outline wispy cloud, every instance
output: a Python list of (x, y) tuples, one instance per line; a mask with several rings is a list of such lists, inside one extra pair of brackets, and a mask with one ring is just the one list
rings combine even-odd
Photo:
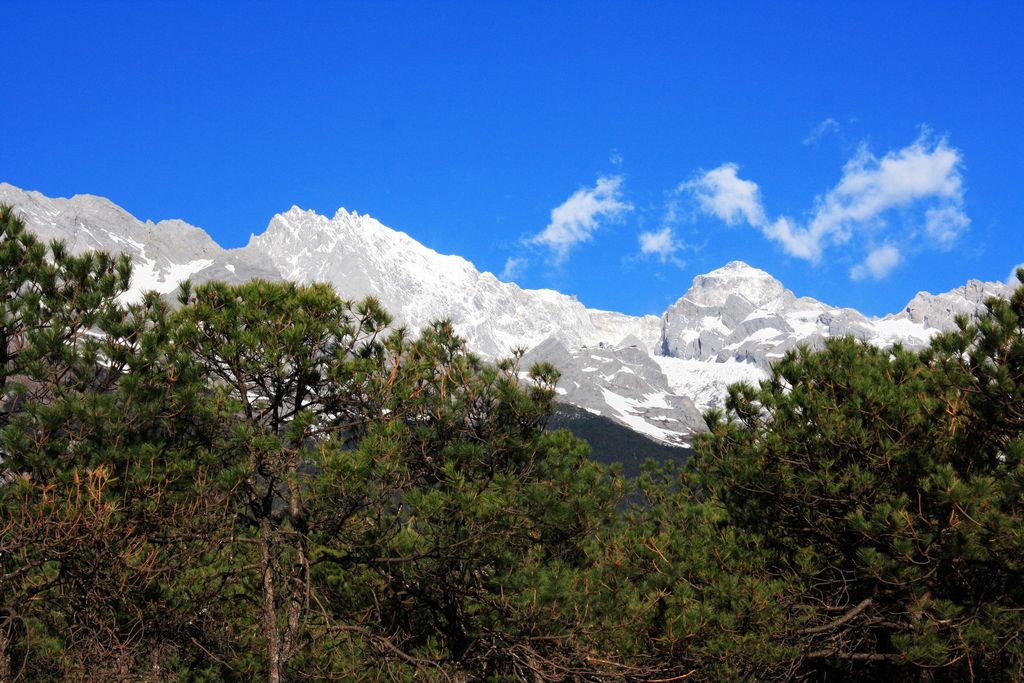
[(782, 244), (787, 253), (802, 258), (817, 260), (819, 250), (817, 244), (787, 218), (781, 217), (772, 222), (768, 219), (762, 203), (759, 186), (755, 182), (738, 177), (739, 166), (733, 163), (726, 163), (701, 175), (695, 180), (681, 184), (679, 190), (693, 192), (701, 212), (716, 217), (729, 225), (744, 223), (761, 230), (764, 235)]
[(958, 201), (957, 204), (927, 210), (925, 214), (925, 223), (928, 236), (939, 246), (943, 248), (950, 248), (960, 234), (970, 226), (970, 220), (963, 212)]
[(731, 225), (745, 221), (754, 226), (762, 226), (766, 221), (758, 186), (755, 182), (741, 179), (737, 176), (739, 168), (735, 163), (727, 163), (705, 173), (695, 180), (681, 184), (679, 189), (692, 191), (698, 201), (701, 210), (708, 214), (713, 215)]
[(820, 142), (822, 138), (829, 134), (838, 133), (841, 125), (834, 119), (830, 117), (816, 125), (802, 141), (802, 144), (806, 146), (815, 146)]
[(890, 244), (886, 244), (871, 251), (862, 263), (852, 268), (850, 272), (850, 277), (855, 280), (862, 280), (870, 277), (877, 280), (884, 279), (902, 260), (902, 256), (898, 248)]
[(938, 207), (948, 212), (946, 216), (962, 222), (969, 219), (962, 213), (963, 187), (961, 173), (962, 159), (958, 151), (948, 146), (944, 138), (930, 145), (920, 139), (909, 146), (878, 159), (862, 146), (857, 155), (846, 164), (842, 178), (837, 186), (828, 192), (820, 202), (808, 232), (818, 240), (830, 235), (840, 242), (849, 238), (851, 230), (857, 225), (876, 221), (891, 209), (908, 207), (917, 202), (925, 200), (938, 202)]
[[(769, 219), (762, 203), (759, 186), (755, 182), (739, 178), (737, 164), (726, 163), (679, 187), (693, 194), (700, 210), (729, 224), (745, 223), (760, 230), (766, 237), (779, 243), (786, 253), (818, 264), (829, 244), (847, 244), (856, 234), (872, 238), (888, 228), (887, 218), (894, 212), (915, 208), (924, 212), (916, 226), (890, 236), (890, 242), (913, 239), (922, 227), (932, 245), (947, 249), (970, 224), (963, 210), (962, 158), (959, 151), (949, 146), (945, 138), (930, 141), (923, 135), (912, 144), (877, 158), (864, 145), (845, 165), (839, 182), (816, 200), (811, 216), (804, 224), (785, 216)], [(865, 260), (863, 273), (882, 278), (898, 261), (883, 269), (885, 253), (891, 261), (892, 252), (882, 252), (878, 267), (871, 268)]]
[(513, 281), (519, 278), (525, 270), (529, 262), (527, 258), (521, 257), (509, 257), (506, 261), (503, 269), (498, 278), (504, 281)]
[(642, 256), (657, 256), (662, 263), (671, 261), (679, 263), (675, 256), (677, 252), (681, 250), (683, 244), (675, 238), (672, 227), (666, 226), (660, 230), (640, 233), (638, 237)]
[(623, 180), (621, 176), (599, 177), (593, 188), (584, 188), (575, 192), (563, 203), (552, 210), (549, 224), (542, 232), (527, 239), (527, 243), (541, 245), (551, 250), (553, 263), (559, 264), (565, 261), (574, 245), (590, 240), (603, 221), (616, 219), (633, 209), (632, 205), (621, 199), (621, 188)]

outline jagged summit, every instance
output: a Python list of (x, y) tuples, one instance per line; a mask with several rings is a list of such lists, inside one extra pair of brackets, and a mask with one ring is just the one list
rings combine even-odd
[(973, 315), (988, 298), (993, 296), (1008, 297), (1012, 294), (1013, 288), (1006, 284), (997, 282), (987, 282), (971, 279), (964, 285), (945, 293), (933, 294), (926, 292), (919, 292), (897, 316), (888, 316), (887, 318), (904, 317), (913, 322), (927, 326), (938, 327), (948, 326), (955, 316), (962, 314)]
[(734, 260), (721, 267), (706, 274), (696, 276), (684, 297), (695, 303), (706, 306), (724, 306), (730, 296), (735, 295), (742, 297), (755, 306), (759, 306), (782, 296), (788, 292), (782, 284), (768, 273), (743, 262)]
[(733, 275), (744, 277), (748, 276), (769, 277), (771, 276), (765, 271), (750, 265), (744, 261), (740, 260), (732, 260), (724, 265), (705, 274), (706, 277), (723, 277)]
[(662, 348), (665, 355), (683, 359), (721, 362), (738, 361), (752, 363), (765, 370), (788, 350), (801, 343), (820, 347), (828, 337), (851, 336), (881, 346), (887, 346), (899, 342), (911, 348), (922, 347), (936, 332), (953, 328), (956, 314), (975, 314), (989, 296), (1008, 296), (1011, 289), (999, 283), (969, 282), (964, 286), (943, 294), (920, 293), (899, 313), (879, 318), (868, 318), (854, 309), (834, 307), (809, 297), (798, 298), (768, 273), (739, 261), (733, 261), (715, 271), (696, 277), (690, 290), (666, 311), (662, 319)]
[(532, 347), (550, 336), (572, 348), (604, 342), (615, 343), (629, 334), (645, 340), (649, 349), (656, 347), (660, 324), (655, 316), (637, 317), (588, 309), (573, 297), (549, 290), (525, 290), (513, 283), (500, 282), (492, 273), (478, 271), (472, 263), (459, 256), (442, 254), (364, 214), (339, 209), (332, 218), (295, 207), (273, 217), (264, 233), (252, 236), (246, 249), (277, 269), (280, 277), (301, 282), (328, 281), (346, 298), (377, 297), (397, 320), (415, 331), (434, 319), (449, 318), (478, 354), (494, 357), (505, 355), (518, 346)]
[[(384, 225), (370, 215), (339, 208), (331, 218), (313, 211), (294, 206), (287, 211), (273, 216), (263, 234), (250, 236), (248, 248), (269, 252), (284, 249), (294, 257), (300, 252), (323, 252), (335, 248), (353, 252), (360, 250), (371, 251), (396, 250), (394, 257), (412, 258), (413, 262), (442, 259), (448, 267), (455, 267), (460, 270), (475, 269), (469, 261), (457, 255), (444, 255), (420, 243), (405, 233)], [(294, 279), (309, 280), (309, 273), (295, 272)]]
[(77, 194), (70, 198), (51, 198), (34, 191), (26, 191), (6, 183), (0, 183), (0, 203), (10, 204), (16, 208), (30, 229), (46, 241), (57, 239), (63, 241), (74, 254), (95, 250), (127, 253), (135, 263), (131, 287), (124, 297), (128, 301), (137, 300), (146, 289), (171, 294), (186, 277), (201, 281), (213, 279), (238, 282), (256, 277), (275, 278), (277, 273), (243, 250), (224, 250), (204, 231), (181, 220), (142, 221), (104, 197), (88, 194)]

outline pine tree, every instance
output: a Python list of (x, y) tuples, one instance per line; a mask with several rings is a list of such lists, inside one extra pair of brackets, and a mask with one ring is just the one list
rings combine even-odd
[(316, 606), (312, 601), (306, 493), (302, 471), (314, 462), (316, 448), (331, 435), (360, 429), (367, 416), (366, 406), (379, 398), (360, 383), (371, 380), (360, 371), (368, 365), (378, 370), (383, 347), (377, 339), (389, 320), (372, 299), (355, 306), (339, 298), (328, 285), (307, 286), (254, 281), (235, 287), (213, 282), (193, 289), (186, 285), (180, 296), (183, 307), (174, 318), (174, 341), (203, 367), (213, 389), (235, 403), (234, 415), (222, 431), (218, 447), (225, 458), (221, 463), (237, 512), (241, 545), (235, 552), (257, 568), (249, 588), (260, 596), (259, 620), (268, 682), (280, 681), (289, 661), (307, 644), (306, 620)]
[(0, 602), (3, 616), (0, 667), (7, 677), (28, 670), (35, 680), (130, 676), (132, 672), (158, 670), (195, 647), (181, 648), (183, 635), (192, 631), (202, 599), (193, 599), (189, 581), (209, 538), (215, 538), (201, 511), (218, 507), (208, 496), (204, 476), (209, 454), (205, 425), (216, 422), (199, 394), (201, 376), (168, 343), (165, 305), (153, 294), (138, 306), (124, 307), (117, 300), (129, 285), (130, 263), (99, 252), (71, 257), (59, 242), (44, 248), (11, 212), (0, 208), (0, 260), (3, 264), (4, 403), (2, 432), (4, 482), (0, 489)]
[(588, 462), (586, 448), (563, 433), (551, 437), (543, 432), (557, 377), (552, 367), (535, 367), (531, 388), (522, 387), (514, 360), (490, 367), (468, 353), (448, 322), (433, 324), (412, 342), (402, 330), (387, 331), (388, 318), (373, 300), (353, 304), (340, 299), (329, 287), (259, 282), (236, 286), (213, 284), (184, 289), (172, 336), (206, 370), (211, 391), (219, 391), (235, 405), (217, 438), (225, 484), (236, 512), (232, 559), (218, 571), (241, 578), (241, 594), (261, 596), (258, 609), (235, 620), (233, 627), (266, 655), (235, 666), (273, 681), (289, 676), (349, 679), (358, 671), (385, 679), (406, 675), (447, 676), (446, 670), (470, 672), (479, 677), (524, 670), (524, 661), (546, 666), (583, 657), (554, 601), (537, 607), (535, 581), (561, 583), (578, 569), (581, 542), (610, 517), (620, 491), (600, 468)]
[(321, 624), (320, 636), (335, 652), (352, 651), (384, 681), (403, 675), (509, 680), (564, 676), (571, 671), (589, 674), (605, 667), (589, 657), (589, 636), (574, 612), (573, 599), (581, 589), (584, 547), (610, 519), (621, 494), (621, 484), (588, 459), (588, 448), (565, 432), (545, 433), (542, 426), (550, 413), (557, 373), (548, 365), (531, 368), (532, 385), (522, 386), (515, 358), (490, 367), (468, 353), (448, 322), (431, 325), (395, 359), (395, 391), (387, 410), (353, 451), (332, 451), (320, 487), (319, 530), (316, 554), (321, 560), (317, 578), (334, 621)]
[(924, 353), (876, 348), (852, 339), (830, 339), (820, 352), (801, 348), (786, 355), (759, 386), (732, 386), (724, 413), (708, 414), (710, 433), (697, 439), (694, 466), (679, 475), (653, 471), (644, 484), (650, 507), (636, 509), (608, 543), (602, 576), (624, 595), (627, 609), (607, 617), (632, 655), (661, 669), (663, 675), (699, 675), (706, 678), (937, 680), (1017, 680), (1024, 674), (1024, 650), (1018, 637), (1024, 621), (1022, 502), (1024, 491), (1024, 287), (1008, 301), (994, 298), (976, 321), (959, 320), (959, 330), (938, 336)]
[(262, 282), (184, 286), (175, 312), (153, 292), (131, 307), (120, 302), (131, 275), (128, 259), (100, 253), (71, 256), (60, 243), (42, 246), (7, 208), (0, 210), (1, 334), (3, 484), (0, 497), (0, 679), (31, 671), (33, 680), (179, 678), (200, 680), (402, 678), (563, 676), (603, 669), (591, 656), (591, 638), (568, 599), (584, 591), (588, 545), (613, 515), (622, 484), (588, 460), (586, 446), (566, 433), (544, 432), (558, 375), (551, 366), (535, 366), (525, 386), (515, 359), (488, 366), (468, 352), (447, 321), (431, 325), (413, 342), (372, 300), (347, 303), (326, 286)]

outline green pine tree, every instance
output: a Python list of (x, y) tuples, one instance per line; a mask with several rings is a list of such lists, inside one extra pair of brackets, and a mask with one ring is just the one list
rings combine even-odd
[(31, 671), (32, 680), (127, 678), (141, 671), (160, 671), (177, 660), (194, 661), (195, 644), (182, 639), (208, 640), (197, 628), (204, 591), (189, 581), (215, 534), (204, 511), (219, 509), (204, 477), (210, 462), (208, 425), (218, 423), (201, 394), (203, 375), (167, 341), (166, 306), (153, 294), (136, 306), (122, 306), (117, 299), (127, 288), (131, 272), (128, 260), (97, 253), (71, 257), (59, 242), (46, 247), (32, 237), (9, 208), (0, 208), (0, 249), (4, 347), (2, 430), (4, 484), (0, 486), (0, 663), (0, 680)]
[(621, 614), (602, 607), (626, 652), (668, 675), (690, 675), (710, 679), (734, 679), (1015, 680), (1024, 675), (1024, 650), (1018, 637), (1024, 621), (1022, 502), (1024, 498), (1024, 287), (1009, 300), (991, 299), (977, 321), (959, 320), (959, 330), (937, 337), (926, 352), (876, 348), (852, 339), (830, 339), (820, 352), (802, 348), (787, 354), (759, 386), (732, 386), (725, 413), (708, 414), (709, 433), (697, 439), (694, 466), (678, 474), (654, 471), (642, 484), (650, 505), (633, 510), (618, 532), (609, 538), (599, 575), (623, 595)]

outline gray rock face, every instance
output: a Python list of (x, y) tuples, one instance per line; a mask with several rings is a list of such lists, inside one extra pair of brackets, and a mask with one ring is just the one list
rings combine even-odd
[(945, 331), (955, 329), (955, 316), (960, 315), (975, 316), (987, 299), (994, 296), (1008, 298), (1014, 289), (1002, 283), (988, 283), (971, 279), (963, 286), (942, 294), (935, 295), (925, 292), (918, 293), (898, 316), (926, 327)]
[(807, 317), (817, 319), (826, 308), (810, 300), (800, 300), (767, 273), (735, 261), (715, 271), (695, 278), (691, 287), (663, 316), (663, 349), (666, 354), (678, 358), (723, 362), (730, 359), (745, 360), (767, 367), (770, 359), (781, 354), (797, 339), (806, 339), (808, 331)]
[(144, 223), (106, 199), (90, 195), (54, 199), (0, 183), (0, 202), (15, 206), (31, 229), (44, 240), (63, 239), (74, 254), (93, 249), (129, 253), (135, 265), (129, 300), (138, 299), (145, 290), (173, 293), (181, 280), (243, 282), (254, 278), (329, 282), (346, 298), (378, 297), (399, 323), (416, 330), (435, 320), (449, 317), (476, 352), (489, 357), (506, 356), (514, 347), (531, 347), (552, 334), (573, 347), (589, 344), (616, 343), (630, 335), (640, 338), (652, 349), (660, 343), (660, 320), (655, 316), (633, 316), (585, 308), (577, 299), (551, 290), (525, 290), (480, 271), (461, 257), (442, 255), (364, 215), (339, 210), (332, 219), (296, 208), (272, 218), (266, 230), (240, 249), (224, 250), (202, 230), (178, 220)]
[(260, 256), (240, 250), (225, 250), (215, 243), (206, 232), (179, 220), (165, 220), (158, 223), (142, 222), (105, 198), (89, 195), (77, 195), (69, 199), (47, 197), (37, 192), (25, 191), (5, 183), (0, 183), (0, 202), (15, 207), (30, 229), (44, 241), (59, 240), (65, 242), (72, 253), (100, 250), (131, 255), (134, 265), (131, 289), (125, 298), (136, 301), (144, 291), (153, 289), (163, 294), (174, 292), (182, 280), (191, 277), (196, 283), (215, 279), (230, 282), (243, 282), (254, 278), (281, 279), (276, 270), (268, 267)]
[(989, 296), (1008, 296), (1009, 288), (998, 283), (969, 282), (965, 287), (940, 295), (921, 293), (900, 313), (882, 318), (869, 318), (852, 309), (836, 308), (810, 298), (798, 298), (768, 274), (740, 262), (733, 262), (711, 273), (695, 278), (691, 289), (662, 316), (663, 353), (672, 357), (716, 362), (739, 361), (752, 363), (765, 370), (788, 350), (800, 343), (819, 348), (827, 337), (850, 336), (885, 347), (897, 342), (913, 348), (924, 346), (934, 333), (953, 328), (955, 314), (975, 315)]
[(663, 442), (680, 445), (688, 444), (693, 434), (706, 428), (701, 413), (690, 398), (673, 392), (665, 374), (649, 353), (637, 343), (618, 346), (604, 345), (593, 348), (582, 348), (571, 351), (557, 340), (550, 337), (524, 356), (524, 368), (539, 360), (553, 363), (563, 373), (558, 385), (559, 399), (599, 415), (609, 417), (643, 434)]
[(462, 257), (443, 255), (423, 246), (404, 233), (390, 229), (369, 216), (339, 210), (332, 219), (295, 207), (273, 218), (264, 234), (252, 238), (246, 250), (259, 254), (276, 267), (281, 277), (302, 282), (328, 281), (345, 297), (377, 296), (400, 323), (417, 330), (433, 320), (448, 318), (476, 352), (489, 357), (505, 356), (516, 347), (530, 348), (553, 336), (570, 348), (601, 343), (616, 343), (633, 334), (652, 348), (658, 344), (660, 321), (654, 316), (637, 317), (585, 308), (577, 299), (551, 290), (525, 290), (512, 283), (502, 282), (491, 273), (481, 272)]

